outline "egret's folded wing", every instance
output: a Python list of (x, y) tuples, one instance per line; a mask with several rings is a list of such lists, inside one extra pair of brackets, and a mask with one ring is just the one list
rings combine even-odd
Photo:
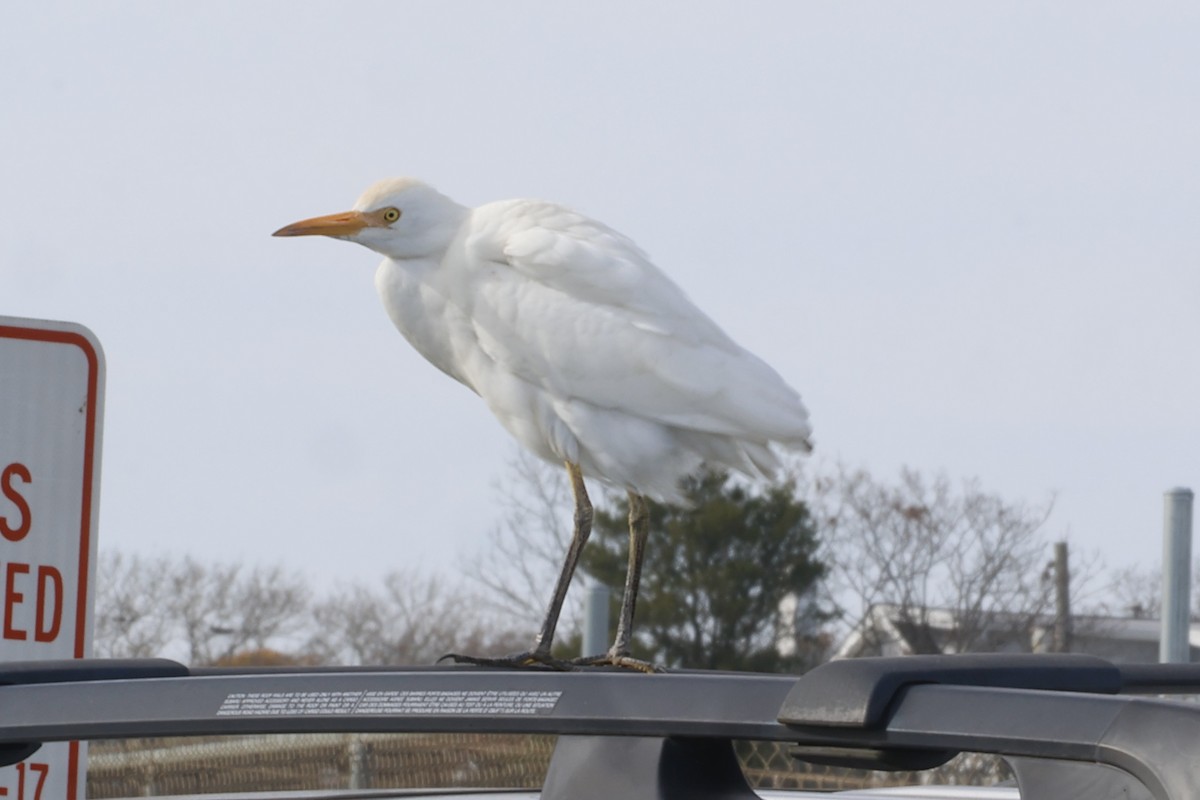
[(483, 349), (503, 367), (562, 399), (579, 399), (678, 427), (757, 440), (801, 443), (809, 435), (807, 416), (797, 394), (768, 365), (736, 344), (627, 238), (597, 222), (560, 206), (529, 201), (508, 201), (479, 208), (467, 252), (492, 272), (478, 283), (471, 314)]

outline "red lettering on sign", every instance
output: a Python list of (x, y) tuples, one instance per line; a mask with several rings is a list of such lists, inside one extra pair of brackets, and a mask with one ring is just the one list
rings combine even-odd
[(31, 472), (21, 463), (11, 463), (0, 474), (0, 492), (15, 506), (19, 516), (19, 521), (14, 527), (5, 516), (0, 516), (0, 534), (6, 539), (13, 542), (21, 541), (29, 532), (32, 522), (32, 518), (29, 505), (25, 499), (14, 485), (14, 478), (20, 478), (26, 485), (32, 482)]
[(7, 566), (5, 583), (4, 604), (4, 619), (3, 638), (7, 640), (27, 640), (27, 634), (25, 630), (15, 628), (13, 621), (13, 613), (15, 609), (24, 599), (24, 593), (17, 591), (15, 584), (15, 576), (19, 574), (28, 574), (30, 570), (30, 565), (11, 561)]
[[(36, 605), (33, 610), (34, 623), (32, 632), (34, 641), (46, 643), (56, 641), (61, 630), (65, 605), (64, 580), (61, 571), (56, 567), (48, 565), (34, 565), (18, 562), (9, 562), (3, 566), (3, 640), (28, 641), (30, 630), (18, 626), (22, 607), (27, 598)], [(28, 576), (36, 574), (36, 594), (31, 593), (33, 587)]]
[[(52, 566), (39, 566), (37, 570), (37, 594), (36, 619), (34, 637), (37, 642), (51, 642), (57, 639), (62, 620), (63, 580), (60, 571)], [(53, 611), (47, 620), (47, 603), (51, 601), (48, 590), (52, 587), (53, 594)]]
[[(49, 771), (49, 765), (44, 763), (20, 762), (16, 766), (18, 774), (18, 787), (17, 800), (41, 800), (43, 788)], [(26, 769), (36, 774), (36, 784), (31, 798), (26, 795)]]

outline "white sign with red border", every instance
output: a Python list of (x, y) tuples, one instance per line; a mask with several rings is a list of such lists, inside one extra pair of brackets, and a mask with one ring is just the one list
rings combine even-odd
[[(92, 602), (99, 489), (104, 380), (104, 355), (93, 333), (77, 324), (0, 317), (0, 601), (0, 661), (83, 658), (91, 655)], [(0, 800), (83, 800), (86, 751), (81, 743), (48, 743), (20, 764), (0, 769)]]

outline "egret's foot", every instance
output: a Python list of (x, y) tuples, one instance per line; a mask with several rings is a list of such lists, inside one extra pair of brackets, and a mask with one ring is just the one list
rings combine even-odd
[(536, 651), (528, 651), (521, 653), (498, 657), (480, 657), (451, 653), (445, 655), (438, 659), (437, 664), (449, 660), (457, 664), (468, 664), (478, 666), (513, 668), (541, 668), (559, 671), (574, 671), (573, 663), (554, 658), (550, 654)]
[(620, 654), (606, 653), (604, 654), (573, 659), (570, 663), (576, 667), (610, 666), (638, 671), (648, 674), (665, 673), (667, 669), (649, 662), (634, 658), (627, 654)]

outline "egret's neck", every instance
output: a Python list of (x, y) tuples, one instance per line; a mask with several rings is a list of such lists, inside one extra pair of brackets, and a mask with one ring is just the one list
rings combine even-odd
[(405, 244), (411, 246), (405, 248), (406, 252), (391, 254), (393, 258), (440, 261), (461, 230), (463, 223), (469, 217), (470, 209), (449, 201), (446, 207), (439, 209), (438, 222), (430, 225), (417, 235), (411, 235)]

